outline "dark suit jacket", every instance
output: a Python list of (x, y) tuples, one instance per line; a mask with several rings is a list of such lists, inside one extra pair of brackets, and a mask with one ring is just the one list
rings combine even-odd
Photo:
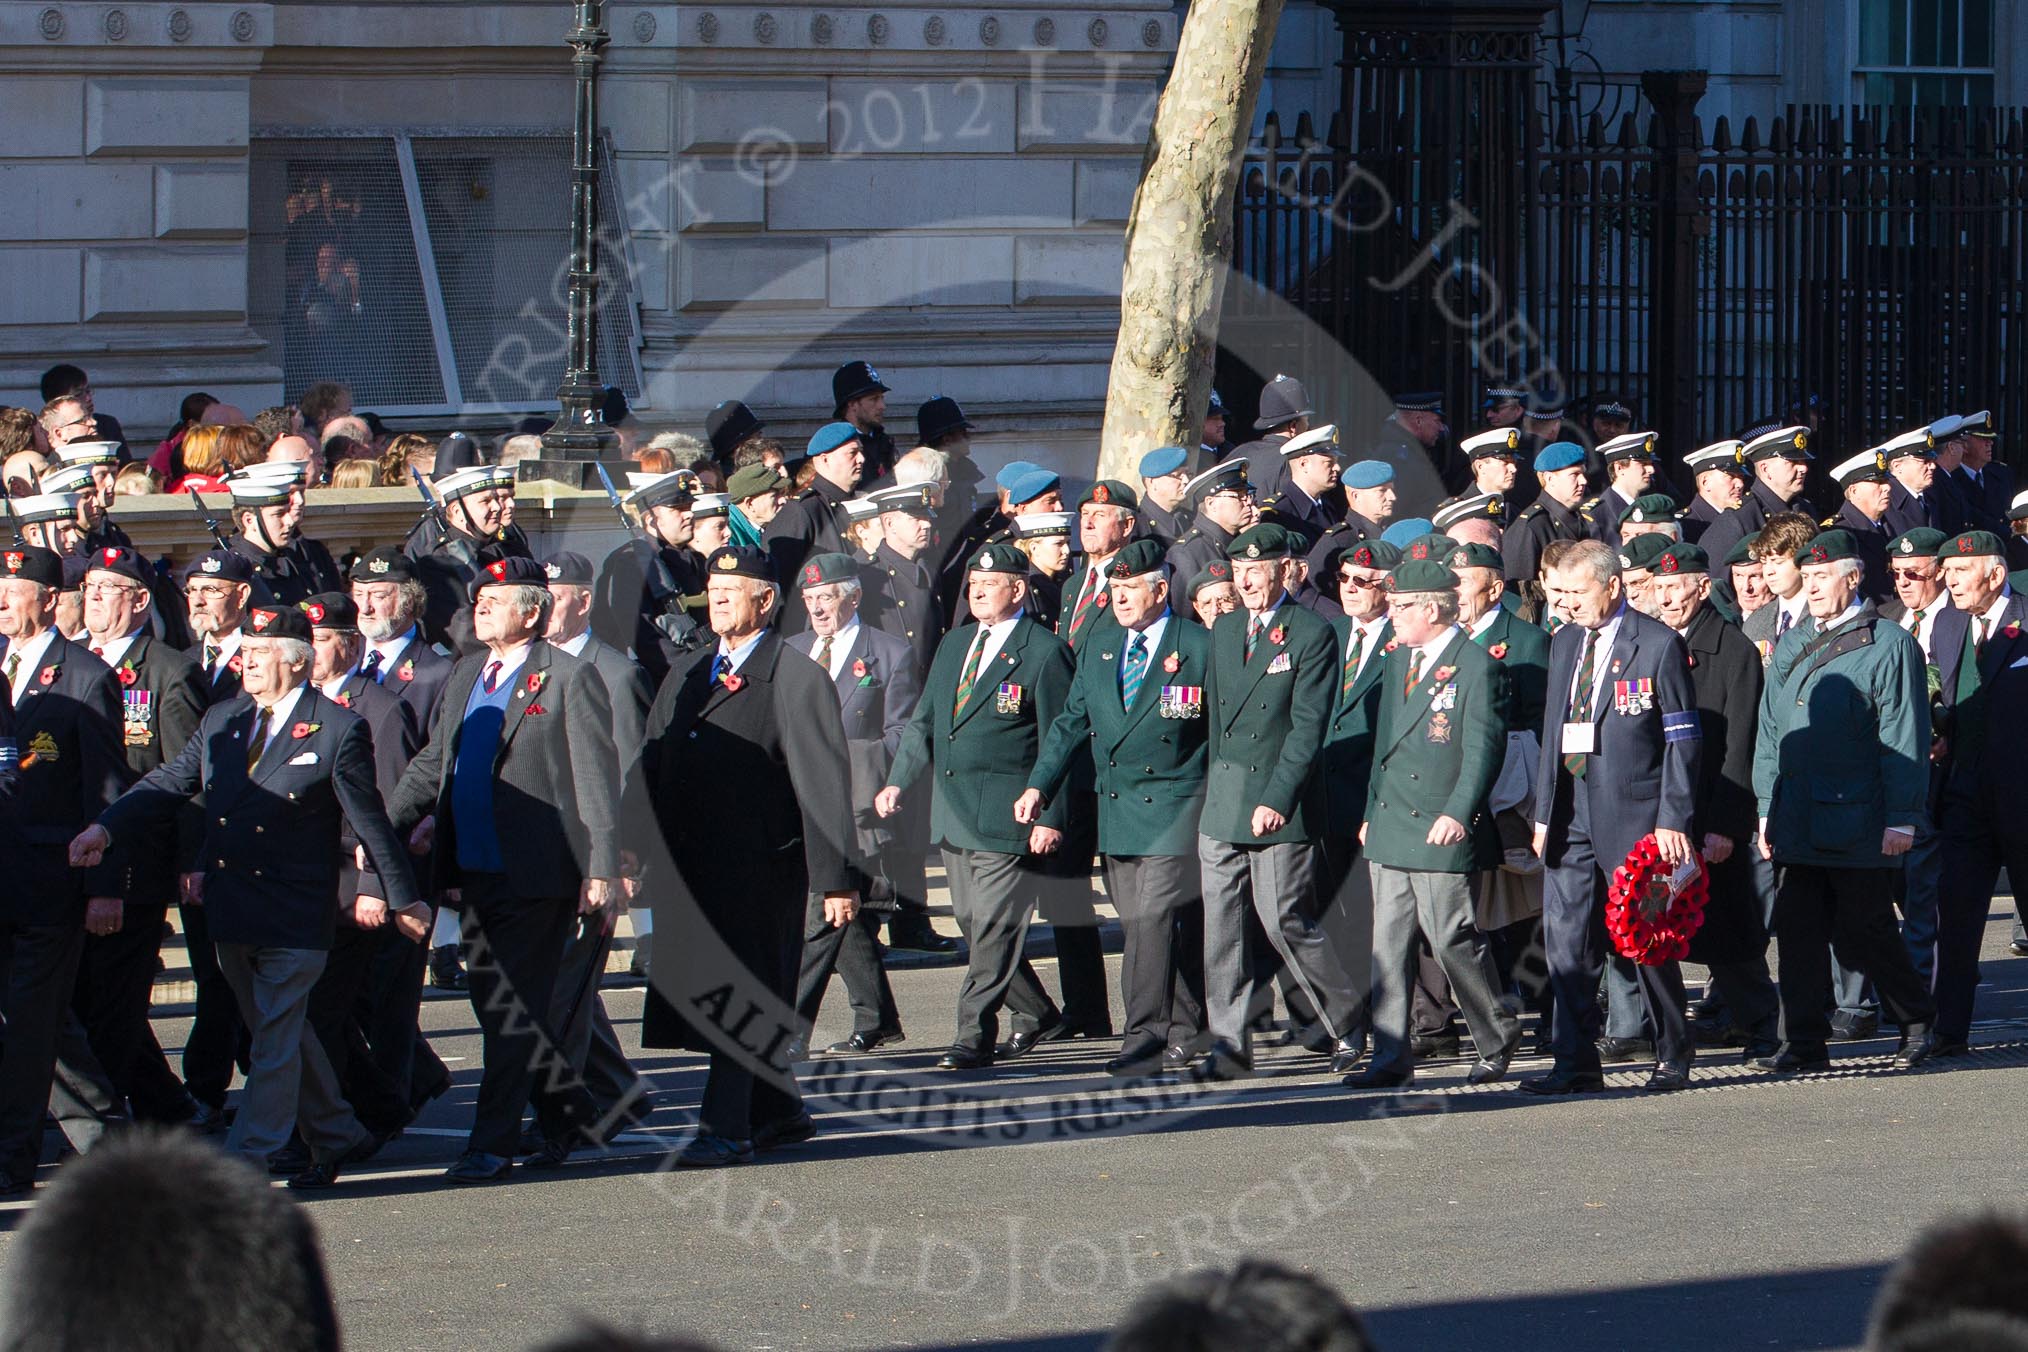
[[(921, 681), (916, 671), (913, 651), (905, 641), (868, 626), (861, 620), (848, 661), (834, 682), (848, 761), (851, 803), (860, 852), (870, 855), (893, 838), (891, 824), (876, 818), (871, 800), (885, 784), (895, 754), (922, 693)], [(808, 630), (784, 641), (797, 652), (811, 656), (819, 639)]]
[(1784, 512), (1799, 512), (1815, 520), (1821, 519), (1807, 499), (1800, 494), (1785, 504), (1756, 476), (1740, 506), (1724, 514), (1704, 532), (1698, 543), (1721, 568), (1723, 559), (1740, 539), (1760, 531), (1772, 515)]
[(654, 689), (643, 667), (594, 635), (578, 655), (581, 660), (589, 662), (598, 673), (607, 693), (612, 715), (612, 731), (618, 770), (617, 783), (624, 785), (643, 744), (646, 718), (654, 697)]
[[(384, 802), (390, 799), (411, 761), (422, 745), (422, 738), (412, 710), (396, 693), (356, 672), (346, 680), (332, 699), (360, 716), (366, 722), (372, 746), (376, 786)], [(376, 870), (358, 870), (354, 850), (361, 840), (347, 818), (341, 837), (342, 850), (338, 897), (342, 907), (360, 894), (386, 898)]]
[(1948, 477), (1964, 510), (1968, 529), (1985, 529), (2006, 538), (2008, 531), (2006, 518), (2014, 492), (2014, 477), (2010, 466), (1998, 461), (1987, 464), (1976, 483), (1968, 471), (1961, 467), (1950, 472)]
[[(845, 742), (834, 687), (825, 672), (769, 631), (761, 636), (739, 669), (737, 685), (711, 679), (717, 644), (688, 655), (663, 684), (650, 711), (642, 757), (628, 788), (628, 822), (654, 822), (655, 838), (642, 846), (648, 885), (660, 918), (700, 913), (750, 977), (787, 999), (792, 994), (795, 950), (810, 893), (852, 891), (863, 882), (850, 812)], [(698, 1046), (677, 1010), (651, 986), (641, 1033), (644, 1046)]]
[(199, 668), (199, 679), (206, 684), (208, 706), (227, 703), (238, 697), (241, 692), (238, 651), (207, 678), (202, 670), (203, 639), (194, 637), (193, 642), (184, 652)]
[[(1596, 745), (1582, 781), (1572, 781), (1563, 767), (1561, 734), (1586, 631), (1567, 624), (1552, 637), (1536, 801), (1537, 824), (1549, 827), (1545, 863), (1559, 864), (1568, 838), (1574, 793), (1586, 793), (1591, 837), (1600, 866), (1610, 873), (1642, 837), (1657, 829), (1693, 830), (1701, 743), (1694, 688), (1686, 648), (1673, 629), (1623, 604), (1622, 618), (1611, 650), (1596, 656), (1606, 669), (1595, 715)], [(1615, 682), (1652, 681), (1652, 707), (1632, 713), (1615, 711)]]
[(860, 621), (909, 643), (919, 679), (928, 670), (945, 629), (945, 610), (938, 592), (936, 575), (931, 566), (931, 547), (913, 561), (905, 559), (883, 542), (861, 572), (865, 599)]
[[(1069, 697), (1049, 730), (1027, 783), (1052, 800), (1083, 777), (1083, 762), (1090, 765), (1096, 788), (1098, 849), (1113, 856), (1193, 855), (1204, 794), (1209, 716), (1208, 687), (1211, 640), (1206, 630), (1172, 611), (1131, 708), (1122, 706), (1119, 673), (1127, 633), (1116, 621), (1079, 654)], [(1199, 702), (1162, 712), (1164, 687), (1198, 687)]]
[[(535, 640), (517, 676), (493, 764), (493, 814), (508, 885), (523, 898), (574, 902), (586, 877), (619, 877), (616, 805), (619, 791), (608, 694), (592, 666)], [(435, 815), (434, 892), (461, 886), (451, 799), (460, 736), (470, 695), (491, 656), (483, 653), (460, 660), (448, 683), (426, 746), (409, 767), (388, 807), (396, 828), (405, 833), (426, 816)]]
[(258, 763), (249, 771), (247, 741), (256, 709), (251, 696), (213, 707), (177, 757), (152, 772), (98, 818), (118, 844), (148, 821), (171, 818), (183, 803), (202, 793), (206, 823), (199, 857), (205, 874), (204, 907), (213, 941), (301, 949), (329, 949), (335, 929), (343, 826), (349, 820), (378, 871), (389, 907), (412, 905), (418, 898), (404, 845), (388, 821), (376, 783), (372, 746), (365, 719), (305, 686), (284, 726), (272, 729)]
[(1876, 526), (1848, 501), (1826, 524), (1826, 528), (1844, 529), (1853, 536), (1856, 550), (1862, 564), (1861, 594), (1876, 604), (1894, 595), (1887, 554), (1887, 542), (1900, 532), (1892, 529), (1888, 519), (1883, 519), (1883, 526)]
[[(970, 622), (945, 636), (889, 772), (888, 783), (907, 790), (926, 772), (932, 773), (931, 838), (956, 849), (1026, 854), (1029, 829), (1014, 822), (1013, 804), (1024, 790), (1039, 751), (1041, 736), (1064, 706), (1074, 667), (1070, 648), (1038, 623), (1025, 617), (1017, 620), (995, 658), (980, 670), (964, 711), (954, 714), (958, 686), (978, 625)], [(1068, 826), (1067, 794), (1046, 808), (1040, 823), (1061, 830)], [(1021, 688), (1003, 710), (997, 692), (1002, 684)]]
[(1701, 962), (1741, 960), (1765, 951), (1765, 930), (1752, 885), (1750, 850), (1758, 826), (1753, 784), (1753, 758), (1764, 672), (1756, 647), (1707, 603), (1691, 621), (1685, 639), (1700, 722), (1701, 739), (1693, 840), (1701, 847), (1703, 834), (1713, 833), (1731, 838), (1735, 850), (1725, 864), (1711, 866), (1710, 893), (1705, 923), (1693, 940), (1693, 955)]
[(1941, 473), (1922, 500), (1896, 482), (1884, 521), (1888, 539), (1918, 527), (1930, 527), (1940, 530), (1949, 538), (1965, 530), (1963, 507)]
[(253, 602), (264, 606), (297, 604), (314, 594), (344, 590), (344, 579), (329, 551), (321, 542), (301, 536), (287, 548), (275, 551), (262, 549), (237, 533), (228, 539), (232, 549), (253, 564), (255, 574), (252, 588)]
[(75, 873), (68, 864), (67, 843), (125, 789), (132, 779), (121, 743), (119, 704), (111, 671), (86, 646), (55, 636), (36, 668), (21, 667), (14, 690), (15, 734), (21, 759), (17, 820), (24, 850), (5, 870), (18, 889), (11, 915), (20, 923), (35, 925), (69, 924), (80, 919), (77, 908), (86, 896), (120, 896), (126, 876), (123, 852), (112, 853), (94, 869)]
[(382, 687), (400, 698), (410, 708), (416, 728), (426, 731), (434, 725), (437, 708), (455, 664), (453, 659), (446, 656), (426, 641), (419, 623), (410, 639), (386, 665), (380, 680)]
[[(185, 654), (144, 633), (135, 637), (113, 673), (121, 701), (121, 731), (130, 779), (137, 779), (176, 756), (195, 733), (210, 701), (199, 664)], [(194, 869), (202, 828), (202, 813), (196, 805), (188, 803), (174, 819), (150, 823), (121, 850), (128, 872), (122, 896), (136, 906), (166, 905), (176, 901), (178, 872)]]
[(2028, 826), (2028, 800), (2023, 799), (2013, 772), (2028, 741), (2028, 597), (2018, 592), (2009, 597), (1999, 626), (1989, 638), (1979, 661), (1981, 687), (1976, 697), (1984, 706), (1970, 719), (1956, 698), (1959, 678), (1972, 618), (1953, 606), (1939, 613), (1932, 632), (1933, 663), (1938, 670), (1944, 727), (1939, 730), (1949, 741), (1940, 775), (1945, 792), (1972, 794), (2003, 811), (2006, 820), (2018, 830)]
[(1547, 668), (1550, 637), (1538, 626), (1530, 624), (1503, 605), (1496, 617), (1474, 641), (1498, 661), (1506, 676), (1507, 730), (1539, 729), (1547, 699)]

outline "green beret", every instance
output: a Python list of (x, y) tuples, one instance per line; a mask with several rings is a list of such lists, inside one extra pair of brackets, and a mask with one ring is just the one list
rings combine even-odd
[(846, 581), (855, 581), (859, 579), (859, 570), (851, 556), (838, 552), (827, 552), (812, 556), (803, 564), (800, 575), (800, 584), (806, 587)]
[(766, 491), (784, 489), (786, 482), (778, 471), (760, 462), (756, 462), (735, 470), (727, 482), (727, 491), (734, 503), (741, 503)]
[(1094, 503), (1121, 507), (1131, 512), (1138, 512), (1138, 497), (1127, 484), (1117, 480), (1101, 479), (1088, 486), (1078, 500), (1078, 506)]
[(1188, 600), (1194, 604), (1200, 592), (1209, 587), (1233, 581), (1229, 564), (1222, 561), (1213, 561), (1191, 578), (1186, 589)]
[(1818, 534), (1798, 554), (1796, 560), (1798, 564), (1820, 564), (1858, 557), (1856, 542), (1852, 534), (1842, 529), (1831, 529)]
[(1754, 562), (1753, 549), (1759, 538), (1759, 532), (1754, 532), (1741, 537), (1728, 552), (1722, 562), (1727, 568)]
[(1248, 561), (1287, 558), (1291, 552), (1290, 535), (1282, 526), (1271, 523), (1260, 523), (1236, 535), (1225, 548), (1228, 559)]
[(1440, 532), (1426, 532), (1407, 541), (1402, 548), (1402, 561), (1446, 560), (1455, 548), (1455, 542)]
[(1932, 557), (1937, 555), (1947, 538), (1941, 531), (1928, 527), (1915, 527), (1895, 537), (1888, 545), (1889, 554), (1907, 557)]
[(1399, 593), (1437, 592), (1454, 590), (1458, 584), (1457, 575), (1437, 559), (1411, 557), (1403, 561), (1388, 575), (1387, 586), (1391, 591)]
[(1974, 530), (1962, 533), (1943, 544), (1938, 551), (1938, 558), (1992, 556), (2005, 557), (2005, 546), (1999, 537), (1990, 531)]
[(1626, 570), (1651, 571), (1657, 558), (1674, 542), (1664, 536), (1651, 534), (1637, 537), (1624, 543), (1619, 551), (1621, 567)]
[(1483, 567), (1504, 573), (1504, 561), (1501, 552), (1481, 542), (1454, 544), (1449, 556), (1449, 563), (1452, 568), (1471, 567)]
[(1348, 547), (1340, 556), (1340, 563), (1350, 562), (1355, 566), (1380, 570), (1390, 570), (1399, 564), (1403, 556), (1400, 548), (1392, 543), (1378, 539), (1366, 539)]
[(1164, 566), (1165, 551), (1160, 541), (1148, 538), (1131, 541), (1118, 551), (1107, 566), (1105, 572), (1106, 578), (1122, 580), (1134, 578), (1157, 572)]
[(986, 543), (973, 557), (968, 570), (974, 572), (1000, 573), (1026, 577), (1030, 570), (1030, 562), (1026, 554), (1011, 544), (1002, 542)]
[(1709, 555), (1699, 545), (1686, 542), (1678, 542), (1670, 545), (1658, 555), (1653, 566), (1654, 573), (1659, 575), (1709, 574), (1710, 569)]
[(1647, 494), (1635, 500), (1624, 520), (1642, 524), (1670, 524), (1677, 520), (1678, 504), (1666, 494)]

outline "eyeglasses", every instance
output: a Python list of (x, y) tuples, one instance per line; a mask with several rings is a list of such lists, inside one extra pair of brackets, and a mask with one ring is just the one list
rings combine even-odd
[(1935, 579), (1938, 575), (1935, 570), (1925, 570), (1918, 568), (1891, 568), (1891, 574), (1895, 580), (1919, 580), (1926, 581)]
[(224, 586), (199, 584), (186, 587), (185, 596), (195, 599), (209, 599), (222, 598), (230, 594), (232, 589)]
[(1340, 578), (1341, 584), (1364, 590), (1376, 590), (1384, 586), (1385, 578), (1369, 579), (1341, 573)]
[(85, 594), (114, 595), (125, 593), (138, 594), (144, 592), (145, 588), (133, 584), (110, 582), (86, 581), (81, 589)]

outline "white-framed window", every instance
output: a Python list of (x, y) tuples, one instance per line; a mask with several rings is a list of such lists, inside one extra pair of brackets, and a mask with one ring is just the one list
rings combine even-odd
[(1853, 76), (1858, 101), (1870, 105), (1991, 107), (1995, 97), (1995, 6), (2001, 0), (1856, 0), (1859, 13), (1859, 55)]
[[(570, 142), (568, 136), (432, 136), (397, 132), (320, 138), (255, 135), (251, 150), (249, 305), (251, 325), (270, 342), (292, 399), (311, 381), (334, 378), (350, 385), (357, 406), (403, 415), (550, 409), (565, 366), (570, 214)], [(608, 158), (601, 190), (598, 362), (601, 378), (637, 400), (640, 389), (638, 316), (626, 234)]]

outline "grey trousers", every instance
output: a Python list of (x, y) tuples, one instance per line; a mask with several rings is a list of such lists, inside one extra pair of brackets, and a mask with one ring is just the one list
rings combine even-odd
[(325, 951), (218, 942), (216, 946), (221, 972), (232, 991), (251, 1038), (249, 1068), (238, 1111), (225, 1143), (228, 1152), (246, 1155), (259, 1164), (288, 1142), (292, 1131), (299, 1131), (317, 1162), (334, 1158), (364, 1140), (367, 1134), (343, 1096), (327, 1054), (308, 1021), (309, 996), (328, 960)]
[(1038, 898), (1040, 879), (1017, 854), (942, 848), (954, 913), (968, 945), (968, 965), (960, 991), (955, 1045), (990, 1051), (998, 1040), (998, 1013), (1003, 1004), (1012, 1011), (1011, 1025), (1015, 1031), (1028, 1031), (1058, 1016), (1057, 1007), (1023, 955), (1027, 930)]
[(1140, 1048), (1148, 1044), (1188, 1047), (1201, 1033), (1202, 942), (1201, 889), (1198, 859), (1192, 856), (1105, 856), (1103, 862), (1106, 890), (1119, 915), (1123, 931), (1121, 978), (1125, 1048)]
[[(625, 1055), (601, 998), (600, 987), (613, 932), (604, 915), (579, 918), (564, 948), (549, 1008), (550, 1026), (558, 1030), (558, 1048), (581, 1077), (599, 1117), (587, 1131), (602, 1142), (648, 1115), (648, 1088)], [(530, 1101), (539, 1103), (548, 1091), (540, 1078)]]
[(1231, 844), (1199, 835), (1198, 850), (1204, 895), (1205, 985), (1206, 1018), (1213, 1040), (1244, 1055), (1250, 1051), (1246, 1016), (1266, 955), (1257, 951), (1256, 926), (1283, 961), (1296, 983), (1319, 1011), (1331, 1036), (1344, 1037), (1359, 1025), (1359, 1000), (1328, 936), (1316, 921), (1317, 850), (1311, 842), (1252, 845)]
[(1520, 1035), (1519, 1019), (1502, 998), (1500, 978), (1486, 939), (1474, 924), (1474, 875), (1404, 870), (1370, 862), (1373, 897), (1372, 981), (1374, 1048), (1372, 1070), (1409, 1071), (1414, 1064), (1410, 1032), (1410, 1010), (1419, 958), (1418, 934), (1426, 936), (1433, 954), (1448, 981), (1481, 1059), (1490, 1060), (1510, 1054)]

